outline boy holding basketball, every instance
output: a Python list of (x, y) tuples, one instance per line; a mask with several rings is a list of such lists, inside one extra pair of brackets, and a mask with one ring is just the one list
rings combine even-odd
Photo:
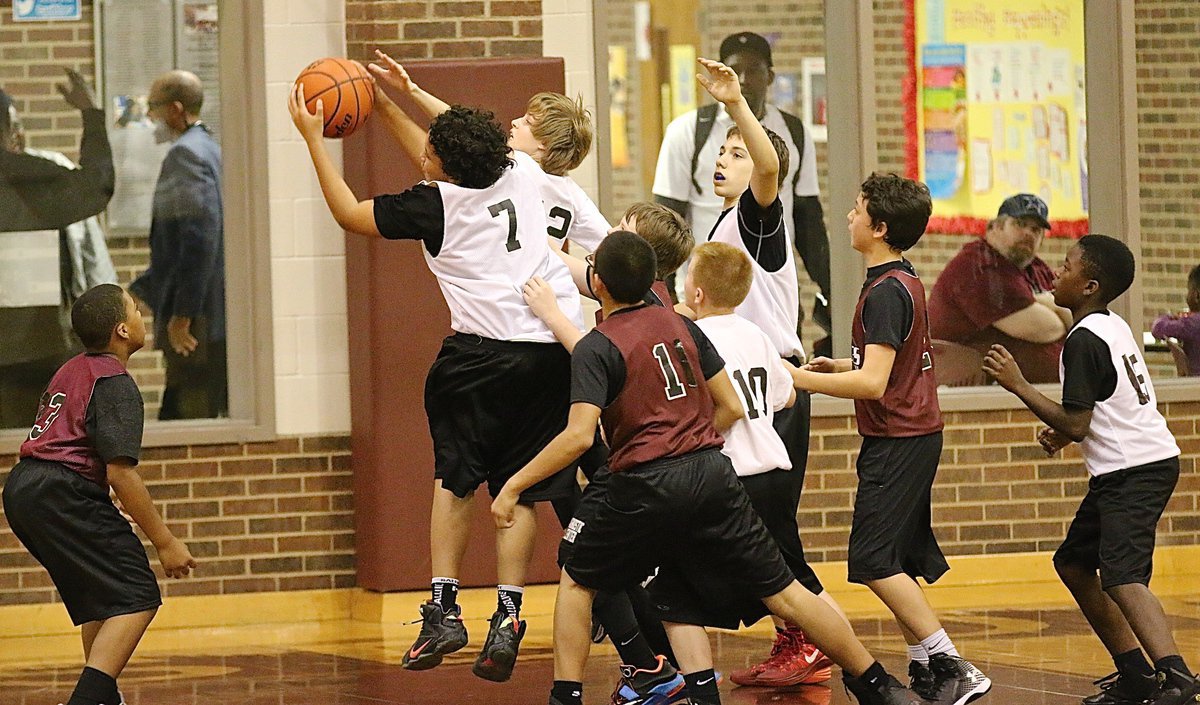
[[(425, 180), (404, 192), (359, 202), (334, 166), (322, 141), (323, 105), (318, 101), (315, 114), (306, 107), (301, 83), (295, 86), (288, 104), (293, 120), (307, 144), (327, 203), (336, 221), (346, 230), (369, 236), (421, 240), (428, 266), (436, 276), (450, 312), (453, 335), (447, 338), (426, 380), (426, 409), (435, 451), (434, 496), (431, 518), (432, 596), (421, 608), (423, 624), (419, 637), (402, 661), (408, 670), (430, 669), (468, 642), (456, 600), (459, 571), (470, 536), (472, 497), (484, 481), (492, 494), (564, 426), (569, 400), (569, 355), (521, 299), (520, 286), (535, 275), (550, 283), (568, 315), (581, 323), (579, 301), (566, 266), (550, 252), (540, 189), (543, 173), (529, 155), (509, 152), (504, 134), (488, 112), (454, 105), (438, 113), (427, 133), (380, 90), (376, 107)], [(473, 672), (484, 679), (503, 681), (509, 679), (526, 626), (519, 616), (523, 587), (536, 533), (534, 502), (552, 500), (572, 492), (574, 470), (559, 473), (522, 494), (514, 529), (497, 532), (498, 605)], [(524, 400), (528, 408), (517, 420), (509, 407), (514, 396)]]
[[(580, 99), (573, 100), (565, 95), (542, 91), (529, 99), (526, 114), (511, 121), (507, 145), (534, 158), (546, 175), (540, 187), (548, 219), (547, 234), (561, 244), (567, 239), (592, 252), (611, 229), (603, 215), (582, 189), (568, 174), (580, 165), (589, 152), (593, 137), (591, 117)], [(445, 102), (420, 88), (401, 65), (377, 49), (378, 64), (370, 65), (369, 70), (382, 83), (413, 100), (428, 117), (434, 117), (449, 108)]]
[(1016, 394), (1047, 427), (1038, 434), (1039, 443), (1050, 456), (1073, 441), (1078, 443), (1090, 479), (1087, 493), (1054, 558), (1055, 569), (1116, 664), (1117, 672), (1097, 682), (1102, 691), (1083, 700), (1084, 705), (1180, 705), (1200, 701), (1200, 682), (1182, 658), (1164, 610), (1149, 586), (1157, 524), (1179, 480), (1179, 448), (1156, 404), (1155, 392), (1140, 349), (1126, 321), (1108, 309), (1109, 302), (1126, 291), (1134, 280), (1137, 264), (1127, 245), (1113, 238), (1090, 233), (1077, 241), (1056, 273), (1053, 302), (1070, 310), (1074, 320), (1061, 354), (1062, 404), (1052, 401), (1027, 382), (1010, 351), (995, 344), (985, 357), (984, 370), (1006, 389)]
[(143, 403), (138, 387), (126, 369), (129, 357), (144, 345), (145, 326), (135, 301), (118, 285), (104, 283), (85, 292), (71, 307), (71, 325), (87, 350), (63, 364), (44, 391), (36, 420), (20, 450), (20, 460), (10, 473), (3, 490), (4, 513), (16, 537), (49, 573), (74, 624), (80, 626), (86, 664), (66, 705), (121, 705), (116, 682), (161, 604), (160, 592), (141, 541), (109, 497), (110, 486), (126, 511), (155, 546), (165, 574), (173, 579), (187, 576), (196, 563), (186, 546), (170, 531), (158, 513), (137, 470), (143, 430)]

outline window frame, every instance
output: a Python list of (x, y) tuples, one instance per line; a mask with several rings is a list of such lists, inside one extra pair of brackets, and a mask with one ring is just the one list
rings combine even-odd
[[(263, 0), (217, 0), (220, 14), (219, 52), (222, 114), (223, 192), (225, 250), (230, 418), (162, 422), (147, 418), (142, 447), (157, 447), (273, 440), (276, 436), (275, 424), (273, 326), (268, 203), (254, 195), (268, 193), (266, 80)], [(0, 429), (0, 453), (16, 453), (29, 431), (18, 429)], [(100, 34), (97, 27), (95, 67), (100, 71)]]

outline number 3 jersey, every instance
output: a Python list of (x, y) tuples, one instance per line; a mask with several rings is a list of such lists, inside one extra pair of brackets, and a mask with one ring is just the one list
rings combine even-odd
[(84, 353), (69, 359), (52, 377), (42, 397), (36, 420), (19, 452), (20, 458), (29, 458), (58, 463), (98, 484), (107, 485), (106, 463), (117, 457), (126, 457), (136, 462), (139, 456), (143, 426), (143, 405), (136, 384), (119, 361), (111, 355)]
[(1080, 446), (1086, 468), (1093, 477), (1178, 456), (1180, 450), (1157, 408), (1154, 389), (1142, 355), (1126, 322), (1119, 316), (1106, 310), (1089, 314), (1073, 326), (1065, 341), (1060, 364), (1060, 372), (1063, 382), (1063, 406), (1069, 408), (1089, 408), (1093, 411), (1088, 434)]
[(770, 339), (754, 324), (735, 314), (703, 317), (695, 323), (707, 336), (724, 361), (726, 370), (740, 399), (746, 415), (723, 434), (725, 443), (722, 452), (730, 459), (737, 474), (744, 477), (779, 469), (790, 470), (792, 465), (782, 440), (773, 427), (773, 414), (785, 407), (792, 394), (793, 380)]
[(722, 439), (713, 426), (713, 402), (705, 381), (719, 373), (725, 364), (703, 332), (695, 324), (666, 307), (643, 304), (614, 312), (579, 341), (572, 355), (571, 403), (589, 403), (602, 409), (601, 420), (610, 448), (609, 468), (615, 473), (649, 462), (722, 446)]
[(374, 212), (377, 229), (387, 239), (421, 239), (427, 264), (437, 279), (451, 315), (452, 330), (498, 340), (556, 343), (554, 335), (524, 302), (521, 289), (532, 276), (542, 277), (555, 291), (559, 307), (578, 327), (583, 328), (579, 296), (565, 264), (551, 252), (547, 237), (547, 218), (540, 192), (545, 175), (534, 160), (519, 151), (512, 154), (513, 165), (490, 187), (475, 189), (444, 182), (418, 184), (404, 193), (374, 198)]

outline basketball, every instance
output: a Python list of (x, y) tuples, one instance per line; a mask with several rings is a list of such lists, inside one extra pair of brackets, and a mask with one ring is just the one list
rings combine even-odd
[(373, 81), (366, 69), (360, 62), (341, 58), (322, 58), (308, 65), (299, 75), (296, 81), (303, 84), (306, 109), (315, 113), (317, 100), (322, 101), (324, 113), (324, 137), (341, 138), (351, 134), (366, 121), (373, 107), (375, 97)]

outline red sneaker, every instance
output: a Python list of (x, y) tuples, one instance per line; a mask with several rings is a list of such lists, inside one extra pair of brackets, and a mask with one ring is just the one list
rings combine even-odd
[(731, 673), (731, 680), (738, 685), (769, 687), (783, 687), (824, 682), (830, 679), (832, 662), (812, 644), (807, 641), (802, 631), (796, 628), (777, 631), (776, 641), (767, 660), (750, 668)]

